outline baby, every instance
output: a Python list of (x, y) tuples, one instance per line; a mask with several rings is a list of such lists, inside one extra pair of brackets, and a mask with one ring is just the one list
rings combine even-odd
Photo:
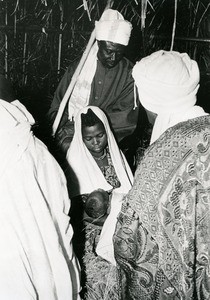
[(86, 217), (85, 214), (89, 217), (93, 219), (97, 219), (98, 220), (102, 218), (104, 222), (108, 214), (109, 202), (109, 193), (102, 189), (98, 189), (89, 194), (84, 204), (84, 219)]

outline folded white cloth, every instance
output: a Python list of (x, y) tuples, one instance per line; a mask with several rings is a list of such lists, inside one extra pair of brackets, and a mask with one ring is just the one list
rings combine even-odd
[(96, 249), (96, 253), (103, 258), (110, 262), (111, 264), (116, 265), (116, 261), (114, 255), (113, 235), (114, 235), (118, 215), (120, 212), (122, 204), (123, 198), (125, 194), (119, 193), (118, 191), (114, 190), (112, 195), (110, 212), (105, 222), (104, 223)]
[(110, 9), (106, 9), (102, 15), (100, 20), (95, 22), (96, 38), (99, 41), (107, 41), (127, 46), (129, 42), (130, 36), (132, 30), (132, 26), (130, 22), (126, 21), (122, 15), (116, 10)]
[(97, 62), (97, 57), (98, 47), (97, 42), (95, 42), (91, 49), (89, 53), (82, 69), (78, 77), (69, 100), (68, 107), (68, 116), (69, 120), (73, 121), (73, 117), (75, 117), (78, 111), (89, 104), (89, 99), (91, 90), (91, 86), (93, 78), (95, 74)]

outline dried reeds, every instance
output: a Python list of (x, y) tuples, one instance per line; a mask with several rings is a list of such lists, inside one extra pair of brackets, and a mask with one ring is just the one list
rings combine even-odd
[[(208, 47), (200, 46), (199, 40), (189, 42), (188, 38), (208, 39), (204, 32), (204, 23), (207, 22), (210, 10), (209, 0), (131, 0), (127, 1), (115, 0), (74, 0), (70, 1), (58, 0), (1, 0), (0, 5), (0, 65), (4, 72), (13, 82), (18, 91), (26, 89), (32, 93), (40, 91), (42, 95), (53, 95), (57, 85), (68, 65), (81, 57), (94, 27), (94, 22), (99, 19), (107, 3), (114, 9), (118, 9), (133, 25), (133, 36), (131, 36), (131, 52), (132, 60), (136, 60), (142, 55), (147, 55), (158, 49), (175, 50), (188, 52), (192, 57), (199, 61), (208, 51)], [(187, 38), (181, 41), (177, 40), (177, 36)], [(165, 39), (159, 39), (158, 36), (165, 36)]]

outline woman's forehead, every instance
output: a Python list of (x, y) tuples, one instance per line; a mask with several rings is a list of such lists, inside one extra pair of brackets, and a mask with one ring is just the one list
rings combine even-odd
[(84, 126), (82, 129), (82, 133), (84, 137), (85, 134), (85, 136), (89, 135), (87, 136), (94, 136), (100, 133), (105, 131), (104, 125), (102, 123), (98, 123), (92, 126)]

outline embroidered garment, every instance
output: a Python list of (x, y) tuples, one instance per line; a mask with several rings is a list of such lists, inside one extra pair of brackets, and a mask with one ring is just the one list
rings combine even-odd
[(121, 285), (122, 299), (129, 300), (133, 299), (158, 300), (176, 300), (180, 299), (185, 300), (193, 299), (204, 300), (210, 299), (210, 275), (209, 271), (210, 261), (210, 167), (210, 116), (203, 116), (180, 123), (166, 130), (145, 152), (136, 172), (133, 187), (125, 198), (118, 220), (114, 241), (115, 256), (120, 270), (120, 277), (119, 281)]
[(100, 168), (106, 180), (112, 187), (113, 188), (119, 188), (121, 184), (120, 183), (119, 179), (118, 179), (113, 165), (109, 151), (108, 147), (105, 151), (106, 151), (106, 154), (108, 162), (108, 166), (101, 166)]

